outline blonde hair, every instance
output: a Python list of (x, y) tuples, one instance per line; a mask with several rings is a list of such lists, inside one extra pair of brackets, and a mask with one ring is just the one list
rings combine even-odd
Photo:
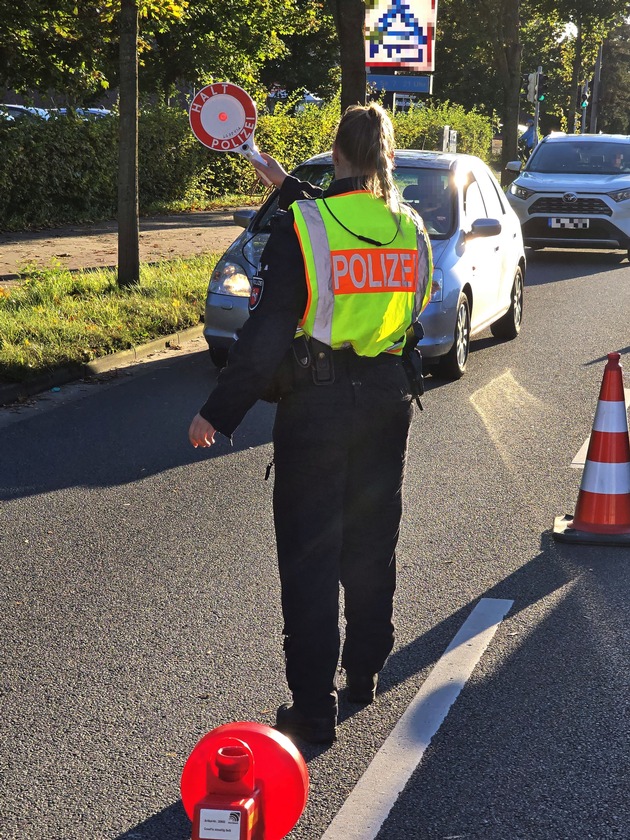
[(374, 195), (384, 198), (387, 205), (395, 212), (399, 210), (399, 195), (393, 179), (395, 142), (393, 125), (389, 116), (382, 106), (376, 103), (370, 103), (366, 106), (354, 105), (348, 107), (343, 114), (338, 127), (335, 141), (341, 152), (356, 173), (361, 176), (363, 182)]

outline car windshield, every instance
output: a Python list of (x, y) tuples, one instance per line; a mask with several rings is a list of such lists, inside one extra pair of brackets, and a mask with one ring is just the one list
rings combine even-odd
[(579, 141), (573, 142), (540, 143), (529, 160), (526, 170), (530, 172), (551, 173), (612, 175), (630, 172), (630, 144), (611, 141)]
[[(434, 239), (445, 239), (451, 234), (455, 218), (454, 190), (450, 176), (449, 170), (425, 167), (399, 166), (394, 170), (394, 179), (404, 201), (415, 209), (422, 217), (430, 237)], [(332, 164), (305, 164), (296, 168), (292, 174), (300, 180), (326, 189), (333, 180), (333, 169)], [(263, 211), (256, 221), (255, 228), (258, 232), (269, 228), (269, 222), (277, 209), (278, 197), (275, 193), (268, 204), (263, 207)]]

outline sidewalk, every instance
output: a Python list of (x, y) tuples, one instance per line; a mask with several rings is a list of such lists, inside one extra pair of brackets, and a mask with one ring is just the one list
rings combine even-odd
[[(28, 266), (49, 267), (55, 265), (70, 269), (103, 268), (117, 266), (117, 221), (111, 221), (90, 225), (75, 225), (57, 229), (14, 233), (0, 231), (0, 283), (15, 281)], [(155, 262), (163, 260), (196, 256), (211, 253), (222, 253), (243, 229), (233, 223), (232, 210), (226, 210), (140, 218), (140, 262)]]

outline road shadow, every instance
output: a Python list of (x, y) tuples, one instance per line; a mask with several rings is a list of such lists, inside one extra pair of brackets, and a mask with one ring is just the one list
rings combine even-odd
[(216, 383), (217, 371), (209, 364), (206, 350), (180, 357), (162, 358), (142, 364), (133, 374), (124, 369), (84, 385), (80, 396), (37, 413), (30, 412), (22, 419), (3, 428), (0, 438), (0, 500), (7, 500), (74, 487), (90, 488), (123, 485), (186, 465), (194, 465), (206, 460), (222, 459), (271, 442), (275, 405), (259, 401), (249, 412), (233, 436), (233, 443), (218, 434), (216, 444), (208, 449), (193, 449), (187, 438), (189, 423)]
[(115, 840), (189, 840), (191, 833), (191, 824), (180, 799), (143, 822), (116, 836)]
[[(591, 628), (593, 592), (601, 588), (598, 610), (603, 610), (613, 633), (626, 626), (623, 612), (605, 600), (606, 581), (619, 572), (619, 550), (571, 546), (555, 543), (549, 531), (541, 535), (540, 550), (534, 558), (391, 655), (381, 675), (375, 706), (388, 702), (387, 694), (400, 684), (433, 667), (481, 598), (513, 599), (514, 603), (497, 632), (496, 646), (504, 647), (500, 668), (477, 664), (475, 674), (455, 701), (458, 711), (435, 735), (422, 759), (423, 772), (410, 795), (400, 795), (378, 835), (378, 840), (400, 835), (391, 833), (391, 825), (414, 825), (413, 836), (427, 840), (452, 834), (465, 836), (471, 826), (485, 825), (501, 816), (503, 833), (488, 833), (483, 836), (558, 836), (546, 822), (554, 817), (532, 808), (532, 801), (512, 779), (524, 778), (545, 789), (550, 799), (563, 803), (564, 836), (583, 836), (578, 829), (599, 820), (594, 806), (604, 795), (614, 814), (624, 786), (610, 784), (610, 773), (621, 772), (625, 729), (621, 713), (617, 711), (620, 686), (607, 685), (610, 676), (602, 664), (602, 651)], [(115, 838), (119, 840), (189, 840), (191, 827), (180, 800)], [(607, 744), (614, 749), (606, 752), (606, 763), (599, 767), (593, 762), (592, 747), (605, 720)], [(481, 759), (489, 748), (499, 755), (510, 755), (510, 772), (497, 776), (495, 762)], [(339, 726), (363, 709), (347, 703), (343, 689), (340, 693)], [(328, 749), (299, 742), (299, 748), (307, 764)], [(450, 809), (436, 797), (431, 779), (437, 778), (449, 794)], [(589, 785), (575, 785), (574, 771), (582, 760)], [(308, 827), (298, 824), (290, 836), (307, 837)], [(520, 618), (522, 613), (544, 602), (544, 610)], [(434, 742), (447, 738), (446, 749), (433, 749)], [(468, 749), (473, 732), (478, 750)], [(584, 754), (574, 753), (576, 742)], [(508, 833), (518, 825), (522, 833)]]
[[(429, 840), (450, 836), (496, 838), (618, 836), (616, 823), (606, 815), (627, 813), (626, 765), (627, 761), (627, 689), (619, 677), (625, 662), (627, 580), (621, 549), (556, 544), (547, 531), (541, 536), (540, 551), (531, 561), (490, 588), (481, 597), (515, 600), (491, 645), (448, 714), (448, 725), (437, 730), (403, 795), (399, 797), (375, 840), (389, 840), (401, 826), (414, 825), (413, 838)], [(475, 606), (477, 598), (391, 657), (382, 674), (383, 701), (396, 684), (433, 665)], [(601, 634), (604, 629), (619, 642), (608, 647)]]
[[(584, 363), (584, 367), (590, 366), (607, 362), (607, 355), (605, 355)], [(622, 357), (630, 353), (630, 345), (623, 348), (619, 348), (615, 350), (611, 350), (610, 352), (618, 352)]]
[[(1, 411), (25, 414), (23, 418), (2, 428), (0, 436), (0, 500), (8, 500), (75, 487), (95, 488), (123, 485), (183, 466), (232, 456), (247, 450), (271, 444), (276, 405), (259, 401), (249, 410), (230, 441), (218, 433), (215, 445), (207, 449), (194, 449), (188, 441), (187, 434), (190, 421), (216, 384), (218, 371), (210, 364), (206, 349), (179, 357), (157, 358), (130, 369), (121, 369), (72, 386), (83, 390), (78, 397), (52, 405), (53, 393), (39, 394), (32, 403), (46, 408), (37, 413), (18, 405), (5, 406)], [(451, 382), (428, 367), (424, 383), (427, 392)], [(497, 339), (485, 337), (471, 341), (471, 353), (501, 342)]]
[[(525, 285), (531, 287), (577, 279), (620, 269), (626, 258), (626, 251), (617, 251), (611, 252), (555, 249), (535, 250), (528, 248), (526, 252), (527, 262), (527, 271)], [(553, 275), (547, 274), (545, 270), (553, 268)]]

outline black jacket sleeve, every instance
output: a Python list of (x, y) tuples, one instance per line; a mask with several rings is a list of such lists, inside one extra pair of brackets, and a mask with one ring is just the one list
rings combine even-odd
[(294, 201), (311, 198), (319, 198), (324, 194), (322, 189), (307, 182), (303, 182), (291, 175), (287, 175), (279, 191), (279, 208), (286, 211)]
[(307, 295), (303, 258), (297, 237), (293, 228), (293, 213), (279, 213), (272, 221), (272, 232), (261, 257), (259, 276), (263, 284), (259, 302), (251, 312), (228, 356), (228, 364), (219, 374), (217, 385), (200, 411), (201, 415), (221, 433), (230, 437), (247, 412), (268, 388), (278, 368), (291, 348), (297, 324), (306, 307)]

